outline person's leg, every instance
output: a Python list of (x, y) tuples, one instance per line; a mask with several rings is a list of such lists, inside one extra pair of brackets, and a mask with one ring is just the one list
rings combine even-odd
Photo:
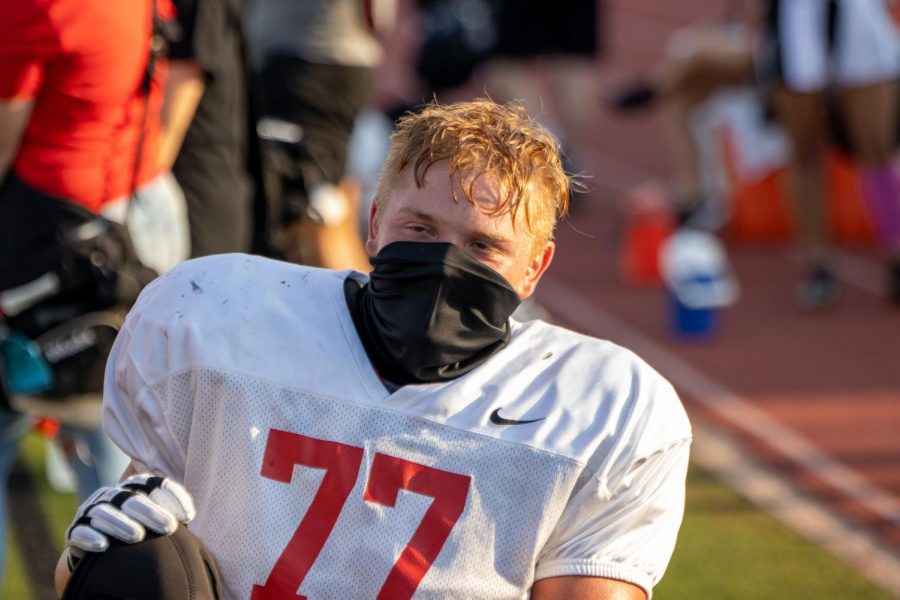
[[(281, 174), (285, 208), (282, 226), (275, 237), (275, 245), (285, 260), (330, 268), (368, 271), (369, 266), (358, 226), (359, 186), (345, 178), (349, 142), (357, 116), (367, 101), (372, 88), (373, 72), (370, 68), (310, 63), (295, 56), (277, 55), (269, 58), (261, 72), (264, 91), (264, 115), (300, 126), (303, 135), (289, 150), (292, 174)], [(294, 198), (295, 202), (286, 202), (288, 197)]]
[(787, 189), (794, 213), (798, 241), (803, 258), (809, 271), (808, 279), (801, 286), (798, 299), (802, 307), (810, 309), (826, 308), (836, 301), (836, 290), (829, 265), (829, 244), (823, 197), (823, 152), (825, 136), (825, 109), (821, 93), (799, 93), (780, 88), (774, 93), (774, 106), (779, 121), (787, 133), (792, 145), (792, 156), (787, 172)]
[(707, 199), (693, 124), (693, 117), (698, 106), (719, 90), (749, 85), (753, 74), (752, 57), (748, 48), (738, 45), (722, 36), (708, 35), (699, 37), (696, 46), (690, 49), (682, 48), (678, 53), (658, 67), (654, 78), (658, 96), (662, 102), (660, 121), (672, 164), (676, 209), (679, 213), (686, 216), (702, 208)]
[(666, 59), (656, 67), (651, 80), (662, 97), (678, 97), (694, 103), (698, 102), (722, 87), (746, 85), (753, 79), (753, 58), (749, 43), (741, 32), (723, 28), (698, 27), (685, 29), (674, 35), (668, 46)]
[(667, 147), (667, 154), (671, 167), (671, 177), (674, 190), (674, 202), (678, 211), (687, 211), (702, 200), (703, 191), (699, 153), (691, 125), (691, 118), (695, 105), (678, 98), (673, 98), (665, 101), (661, 108), (659, 119), (664, 141)]
[(118, 481), (129, 463), (129, 458), (111, 441), (99, 425), (95, 428), (86, 429), (64, 426), (60, 433), (60, 443), (78, 482), (78, 492), (82, 501), (100, 487), (112, 485)]
[(59, 432), (57, 440), (65, 458), (75, 477), (77, 484), (77, 491), (79, 499), (79, 503), (84, 501), (92, 492), (101, 486), (98, 476), (88, 452), (83, 448), (79, 452), (79, 442), (74, 429), (63, 427)]
[[(97, 427), (96, 429), (85, 431), (80, 434), (80, 440), (88, 449), (99, 486), (107, 486), (118, 483), (130, 462), (130, 458), (116, 446), (101, 427)], [(93, 490), (84, 489), (80, 492), (86, 496)]]
[(574, 54), (561, 54), (541, 58), (537, 63), (536, 83), (550, 122), (556, 124), (566, 156), (568, 169), (575, 172), (592, 170), (587, 162), (593, 154), (591, 150), (596, 132), (595, 122), (596, 102), (599, 87), (598, 78), (599, 69), (598, 62), (594, 57)]
[(898, 83), (892, 81), (861, 87), (839, 89), (839, 101), (853, 147), (862, 165), (862, 178), (870, 215), (879, 240), (890, 254), (889, 295), (893, 301), (900, 302), (900, 180), (891, 163), (896, 139), (898, 108)]

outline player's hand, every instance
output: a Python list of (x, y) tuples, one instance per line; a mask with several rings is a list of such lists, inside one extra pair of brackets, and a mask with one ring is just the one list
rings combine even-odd
[(104, 552), (109, 548), (110, 538), (126, 543), (136, 543), (144, 540), (147, 530), (162, 535), (169, 535), (177, 529), (179, 523), (188, 523), (195, 517), (195, 509), (192, 497), (182, 485), (170, 479), (143, 473), (130, 478), (117, 485), (98, 489), (79, 507), (73, 522), (66, 532), (66, 538), (69, 549), (69, 568), (87, 552)]

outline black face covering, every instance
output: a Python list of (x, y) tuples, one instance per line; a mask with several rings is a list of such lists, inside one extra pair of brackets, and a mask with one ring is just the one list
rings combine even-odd
[(398, 385), (449, 380), (469, 372), (507, 344), (510, 336), (508, 319), (520, 302), (517, 293), (501, 275), (470, 257), (454, 245), (445, 243), (394, 242), (386, 246), (370, 261), (374, 267), (368, 283), (362, 287), (348, 279), (345, 291), (355, 326), (370, 359), (383, 378)]

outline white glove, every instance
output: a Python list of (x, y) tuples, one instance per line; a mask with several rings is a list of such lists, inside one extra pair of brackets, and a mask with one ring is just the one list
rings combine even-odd
[(179, 523), (189, 523), (196, 513), (192, 497), (182, 485), (170, 479), (147, 474), (142, 474), (130, 478), (114, 486), (99, 488), (77, 510), (75, 519), (66, 532), (66, 539), (69, 547), (70, 567), (87, 552), (105, 552), (109, 547), (109, 537), (128, 544), (143, 541), (147, 529), (161, 535), (169, 535), (177, 529)]

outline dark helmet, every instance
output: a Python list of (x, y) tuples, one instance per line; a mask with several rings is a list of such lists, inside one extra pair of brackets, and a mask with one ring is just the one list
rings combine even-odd
[(65, 589), (62, 600), (218, 600), (222, 598), (221, 583), (214, 559), (200, 539), (184, 526), (180, 526), (174, 534), (163, 536), (149, 533), (144, 541), (134, 544), (112, 543), (106, 552), (87, 555), (79, 561)]

